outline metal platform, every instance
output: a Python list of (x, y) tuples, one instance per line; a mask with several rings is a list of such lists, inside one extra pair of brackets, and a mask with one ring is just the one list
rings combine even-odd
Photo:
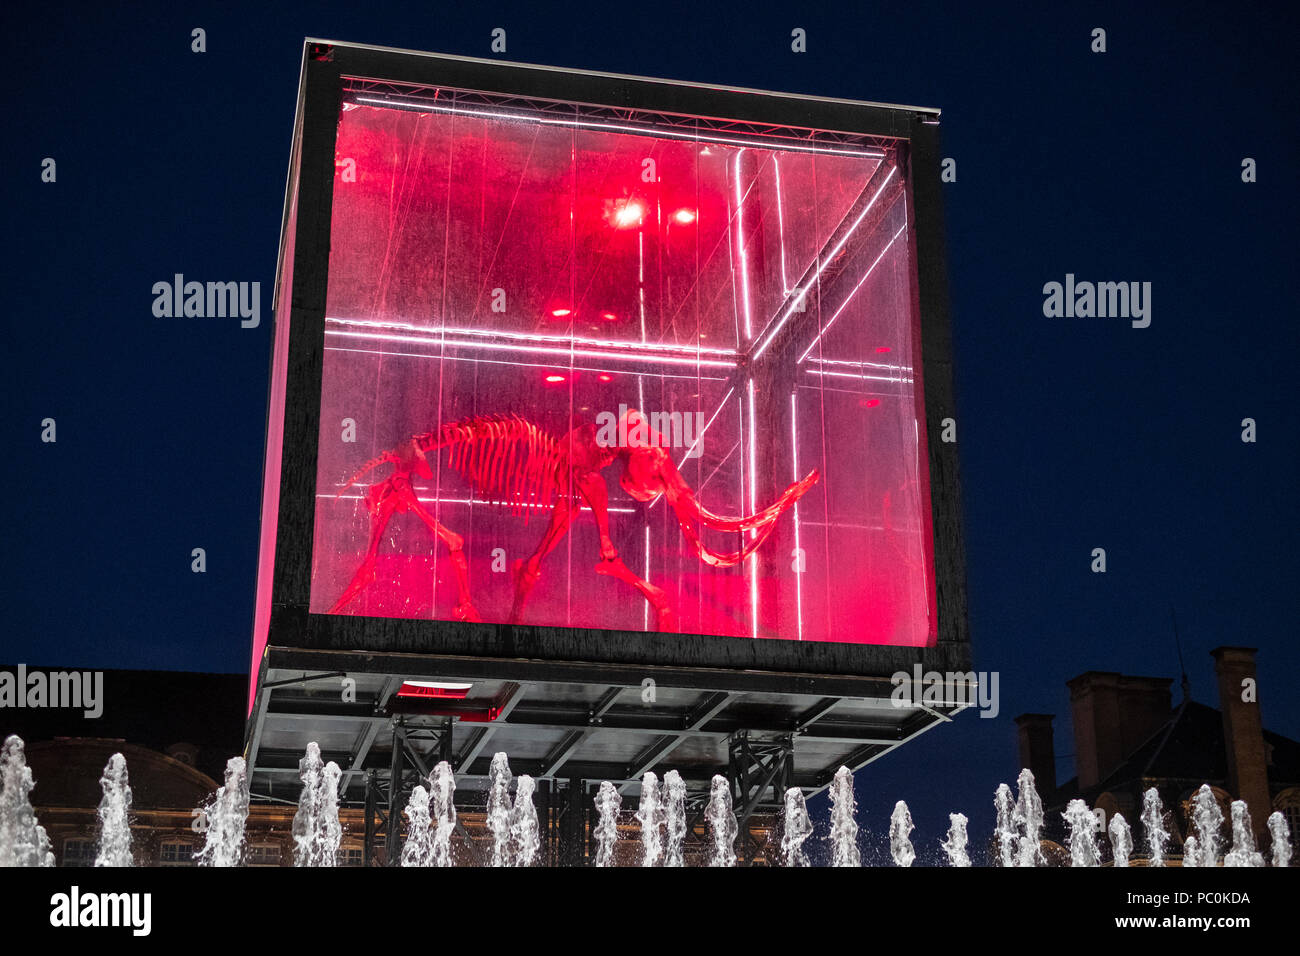
[[(706, 789), (713, 774), (729, 775), (733, 743), (742, 739), (758, 743), (788, 742), (787, 782), (811, 795), (827, 787), (841, 765), (857, 770), (950, 717), (965, 705), (894, 707), (889, 680), (878, 678), (830, 678), (835, 695), (799, 693), (807, 675), (634, 667), (481, 660), (418, 654), (328, 651), (270, 647), (250, 726), (246, 753), (254, 795), (289, 800), (298, 794), (298, 762), (310, 740), (343, 769), (342, 797), (351, 802), (364, 801), (366, 771), (392, 772), (394, 740), (427, 767), (449, 759), (462, 789), (482, 789), (493, 752), (506, 751), (513, 771), (537, 778), (616, 782), (625, 793), (637, 793), (640, 777), (649, 770), (677, 769), (690, 786)], [(413, 699), (396, 696), (403, 681), (434, 679), (473, 684), (463, 700)]]

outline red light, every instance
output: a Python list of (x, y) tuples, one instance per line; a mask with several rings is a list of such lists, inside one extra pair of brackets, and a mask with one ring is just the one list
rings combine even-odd
[(878, 399), (870, 399), (865, 402), (865, 407), (870, 408), (879, 406), (880, 402)]
[(546, 376), (545, 380), (549, 383), (559, 383), (566, 381), (565, 376), (554, 374)]
[(614, 313), (610, 312), (603, 312), (601, 316), (604, 320), (609, 321), (614, 321), (617, 317)]
[(876, 348), (876, 353), (889, 353), (891, 350), (891, 348), (887, 346), (881, 346)]
[(644, 208), (639, 202), (628, 202), (616, 211), (615, 221), (618, 226), (623, 228), (638, 225), (644, 214)]
[(696, 215), (694, 211), (684, 208), (679, 210), (674, 214), (675, 221), (681, 224), (688, 224), (693, 223), (696, 219)]
[(473, 685), (469, 683), (447, 683), (416, 681), (409, 681), (403, 683), (397, 692), (397, 697), (415, 698), (464, 699)]
[(612, 375), (605, 373), (601, 373), (598, 377), (599, 381), (603, 382), (607, 382), (612, 381)]
[(566, 308), (557, 308), (552, 310), (551, 314), (555, 317), (564, 317), (572, 314), (570, 309)]

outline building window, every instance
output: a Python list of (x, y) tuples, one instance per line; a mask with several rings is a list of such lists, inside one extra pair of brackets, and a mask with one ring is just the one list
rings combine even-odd
[(63, 860), (62, 865), (66, 867), (86, 867), (94, 865), (96, 854), (95, 841), (83, 838), (68, 838), (63, 845)]
[(165, 840), (161, 843), (159, 861), (161, 865), (194, 865), (193, 852), (193, 847), (188, 841), (176, 840)]
[(345, 867), (359, 867), (363, 865), (363, 852), (361, 847), (352, 846), (341, 848), (338, 853), (338, 865)]
[(281, 849), (279, 845), (273, 844), (260, 844), (247, 847), (246, 862), (248, 866), (279, 866), (281, 861)]
[(1282, 811), (1290, 832), (1292, 846), (1300, 846), (1300, 803), (1295, 803), (1284, 807)]

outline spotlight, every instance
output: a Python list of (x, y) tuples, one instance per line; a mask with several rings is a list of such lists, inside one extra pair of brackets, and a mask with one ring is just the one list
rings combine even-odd
[(638, 225), (644, 214), (644, 207), (638, 202), (628, 202), (619, 209), (615, 215), (616, 224), (621, 228), (625, 228)]
[(673, 215), (676, 222), (683, 225), (693, 223), (696, 219), (696, 213), (689, 209), (684, 208), (679, 210)]

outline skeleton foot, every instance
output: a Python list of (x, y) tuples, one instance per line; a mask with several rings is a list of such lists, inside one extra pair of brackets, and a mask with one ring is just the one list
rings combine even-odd
[(357, 594), (372, 583), (376, 577), (374, 562), (367, 561), (360, 568), (343, 594), (330, 609), (328, 613), (337, 614), (352, 601)]
[(662, 632), (675, 633), (679, 630), (675, 613), (668, 600), (666, 592), (644, 580), (638, 578), (619, 557), (612, 560), (603, 560), (595, 565), (595, 573), (616, 578), (634, 586), (656, 610), (657, 618), (657, 629)]
[(529, 571), (524, 560), (516, 560), (511, 571), (514, 584), (515, 595), (511, 613), (508, 623), (513, 624), (520, 623), (523, 607), (530, 593), (540, 576), (540, 569)]
[(466, 602), (455, 606), (453, 613), (457, 620), (475, 622), (481, 622), (481, 617), (472, 603)]

